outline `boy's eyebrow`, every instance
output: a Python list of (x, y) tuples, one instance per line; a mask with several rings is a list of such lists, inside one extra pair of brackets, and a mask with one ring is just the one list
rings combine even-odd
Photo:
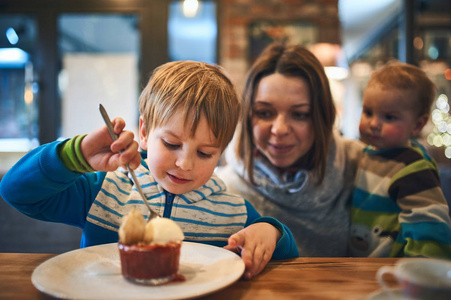
[(178, 138), (180, 138), (177, 134), (172, 131), (168, 129), (164, 129), (163, 132), (164, 133), (172, 136)]
[(220, 148), (220, 143), (219, 145), (218, 141), (217, 141), (213, 143), (207, 143), (199, 144), (199, 147), (203, 147), (216, 148)]
[(200, 144), (199, 147), (215, 148), (220, 148), (220, 147), (219, 143), (214, 143), (216, 144)]

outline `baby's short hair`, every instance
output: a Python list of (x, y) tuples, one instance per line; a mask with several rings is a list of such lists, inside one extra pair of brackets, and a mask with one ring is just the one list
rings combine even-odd
[(152, 129), (164, 125), (175, 112), (184, 111), (186, 116), (184, 121), (186, 126), (190, 126), (193, 137), (203, 112), (208, 124), (222, 149), (226, 147), (232, 138), (240, 116), (240, 104), (234, 87), (232, 83), (220, 67), (201, 62), (187, 61), (176, 61), (163, 64), (155, 69), (140, 97), (140, 113), (143, 118), (147, 135)]
[(429, 79), (425, 72), (418, 67), (406, 63), (394, 62), (395, 63), (390, 63), (373, 73), (367, 86), (368, 87), (375, 85), (379, 85), (383, 89), (394, 89), (408, 91), (414, 98), (412, 103), (419, 116), (430, 113), (430, 110), (435, 98), (436, 90), (434, 83)]

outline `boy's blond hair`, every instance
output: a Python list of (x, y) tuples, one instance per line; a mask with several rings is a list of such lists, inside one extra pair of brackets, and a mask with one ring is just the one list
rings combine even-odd
[(217, 139), (220, 147), (223, 151), (232, 138), (240, 115), (240, 104), (234, 86), (224, 73), (220, 67), (200, 62), (188, 61), (177, 61), (164, 64), (155, 69), (140, 97), (140, 113), (143, 118), (147, 135), (153, 129), (164, 125), (175, 112), (181, 111), (185, 112), (185, 126), (189, 126), (193, 137), (202, 114), (206, 117), (208, 125)]
[(430, 113), (431, 107), (434, 101), (436, 92), (434, 83), (430, 80), (424, 71), (413, 65), (397, 62), (389, 64), (374, 72), (371, 77), (366, 88), (378, 85), (382, 90), (393, 89), (401, 90), (409, 93), (405, 95), (412, 98), (412, 107), (419, 117)]

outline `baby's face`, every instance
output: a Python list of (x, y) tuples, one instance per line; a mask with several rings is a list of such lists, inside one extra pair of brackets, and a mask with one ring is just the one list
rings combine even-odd
[(414, 107), (411, 93), (395, 89), (380, 89), (377, 85), (366, 89), (363, 96), (363, 102), (362, 113), (359, 127), (361, 139), (366, 143), (373, 146), (374, 149), (385, 149), (409, 146), (411, 137), (418, 135), (427, 120), (426, 116), (417, 117)]
[(144, 123), (140, 121), (140, 143), (142, 150), (147, 150), (148, 156), (148, 165), (151, 172), (157, 182), (166, 190), (171, 193), (178, 194), (182, 194), (203, 186), (209, 179), (213, 173), (220, 157), (222, 151), (203, 114), (193, 136), (191, 136), (191, 130), (190, 126), (185, 126), (184, 122), (185, 118), (184, 112), (177, 112), (167, 121), (165, 125), (155, 128), (146, 136)]

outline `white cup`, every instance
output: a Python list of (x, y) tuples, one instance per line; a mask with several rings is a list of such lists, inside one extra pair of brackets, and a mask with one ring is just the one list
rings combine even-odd
[(392, 293), (393, 289), (386, 281), (385, 275), (390, 274), (396, 278), (398, 285), (404, 297), (408, 299), (435, 300), (447, 300), (451, 299), (451, 262), (443, 260), (426, 258), (405, 258), (400, 260), (393, 266), (384, 266), (379, 269), (376, 275), (378, 281), (384, 292), (391, 294), (395, 298)]

